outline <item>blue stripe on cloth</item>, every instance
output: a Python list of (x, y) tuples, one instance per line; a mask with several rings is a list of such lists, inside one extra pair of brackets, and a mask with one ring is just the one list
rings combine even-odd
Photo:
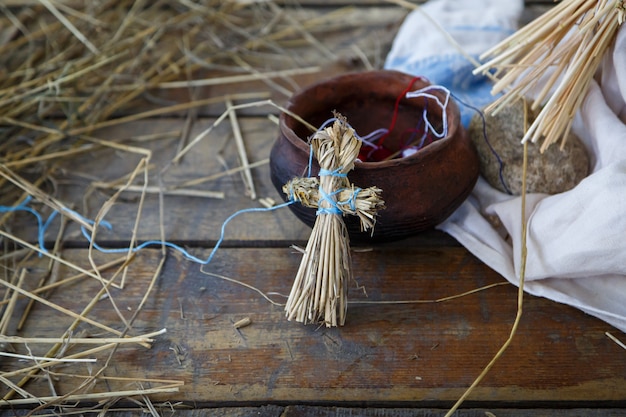
[[(474, 67), (462, 54), (449, 54), (447, 55), (434, 56), (419, 60), (412, 60), (410, 56), (394, 58), (385, 67), (398, 70), (411, 74), (425, 76), (432, 84), (446, 86), (454, 96), (471, 105), (478, 108), (483, 108), (495, 99), (491, 94), (492, 82), (485, 76), (472, 74)], [(467, 127), (474, 114), (474, 110), (465, 106), (460, 106), (462, 124)]]

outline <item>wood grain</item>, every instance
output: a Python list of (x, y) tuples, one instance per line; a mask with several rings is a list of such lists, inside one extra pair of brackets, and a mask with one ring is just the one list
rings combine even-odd
[[(164, 236), (168, 241), (199, 247), (213, 247), (220, 236), (222, 227), (227, 218), (239, 210), (264, 207), (245, 194), (245, 187), (239, 172), (186, 188), (195, 190), (224, 192), (224, 199), (197, 197), (164, 196), (162, 214), (158, 194), (148, 194), (141, 214), (137, 238), (142, 241), (161, 238), (160, 224), (162, 215)], [(128, 123), (93, 133), (95, 137), (136, 146), (152, 152), (148, 185), (168, 187), (223, 173), (225, 169), (240, 167), (240, 163), (228, 121), (219, 125), (176, 165), (168, 166), (175, 155), (179, 138), (174, 136), (147, 142), (123, 141), (133, 135), (151, 135), (180, 129), (181, 120), (174, 117)], [(94, 188), (92, 179), (96, 178), (99, 182), (111, 182), (133, 172), (143, 155), (100, 147), (70, 159), (55, 161), (48, 185), (56, 184), (47, 190), (86, 218), (94, 219), (102, 205), (113, 196), (115, 189)], [(286, 208), (270, 212), (242, 214), (226, 226), (224, 246), (267, 246), (304, 244), (311, 230)], [(263, 162), (260, 166), (252, 169), (253, 180), (259, 197), (271, 198), (280, 203), (283, 198), (271, 183), (267, 160), (279, 129), (273, 122), (261, 117), (245, 117), (240, 119), (241, 129), (251, 163)], [(127, 247), (137, 218), (137, 204), (141, 193), (128, 191), (122, 193), (104, 218), (113, 228), (99, 228), (98, 240), (101, 244), (119, 248)], [(37, 227), (28, 213), (16, 213), (11, 228), (17, 236), (33, 243), (37, 242)], [(70, 224), (65, 235), (65, 247), (86, 247), (88, 243), (75, 223)], [(440, 243), (455, 244), (454, 240), (439, 233), (426, 233), (410, 240), (415, 244), (435, 244)], [(215, 123), (213, 118), (201, 118), (192, 128), (192, 138)], [(46, 235), (47, 245), (51, 247), (60, 222), (55, 221)], [(143, 186), (143, 178), (141, 174), (135, 185)]]
[[(516, 289), (508, 284), (447, 302), (418, 304), (359, 304), (359, 300), (374, 301), (433, 300), (503, 281), (498, 275), (460, 247), (426, 248), (379, 247), (353, 255), (357, 281), (367, 291), (352, 287), (347, 324), (344, 328), (325, 329), (286, 321), (281, 307), (272, 305), (251, 289), (203, 274), (198, 266), (171, 253), (153, 293), (133, 324), (132, 335), (167, 328), (167, 334), (158, 338), (151, 349), (127, 347), (119, 348), (106, 372), (108, 376), (146, 377), (186, 381), (180, 393), (156, 397), (155, 401), (182, 401), (196, 406), (303, 402), (380, 406), (448, 405), (462, 393), (506, 339), (515, 313)], [(472, 404), (514, 404), (529, 406), (540, 403), (597, 404), (603, 402), (620, 403), (626, 396), (626, 363), (618, 347), (603, 334), (611, 327), (576, 310), (539, 298), (527, 296), (524, 319), (513, 345), (471, 397)], [(223, 249), (205, 270), (237, 279), (268, 293), (287, 294), (300, 256), (287, 248)], [(160, 256), (157, 250), (145, 250), (132, 262), (127, 287), (111, 292), (117, 309), (128, 319), (136, 309)], [(38, 305), (28, 319), (29, 334), (58, 337), (71, 320)], [(49, 299), (78, 312), (100, 287), (94, 279), (59, 291)], [(113, 327), (121, 321), (109, 301), (102, 300), (89, 316)], [(48, 388), (43, 381), (30, 383), (28, 391), (44, 395)], [(84, 263), (84, 250), (66, 250), (66, 258)], [(247, 316), (253, 324), (237, 330), (232, 324)], [(56, 387), (61, 393), (72, 388), (61, 380)], [(81, 328), (87, 335), (101, 332), (87, 325)], [(270, 296), (280, 304), (285, 298), (275, 294)], [(185, 354), (178, 357), (171, 349), (178, 348)], [(13, 367), (5, 360), (6, 371)], [(115, 381), (107, 389), (116, 389)]]
[[(356, 415), (363, 417), (442, 417), (447, 409), (425, 408), (358, 408), (303, 406), (270, 406), (250, 407), (204, 408), (190, 410), (186, 409), (176, 409), (174, 416), (181, 417), (246, 417), (250, 416), (263, 417), (352, 417)], [(492, 415), (498, 417), (582, 417), (621, 417), (626, 413), (626, 409), (591, 409), (587, 408), (563, 409), (543, 409), (537, 408), (520, 410), (496, 408), (459, 409), (454, 416), (459, 417), (484, 417)], [(142, 417), (146, 415), (144, 411), (112, 410), (106, 414), (111, 417)], [(19, 410), (12, 410), (11, 414), (0, 412), (1, 416), (21, 417), (28, 415), (29, 410)], [(157, 405), (156, 410), (166, 415), (173, 410), (166, 405)]]
[[(140, 251), (130, 263), (124, 289), (112, 288), (87, 317), (118, 332), (124, 331), (123, 321), (130, 321), (129, 336), (167, 329), (149, 348), (133, 345), (119, 345), (104, 372), (105, 376), (178, 380), (185, 383), (178, 393), (157, 395), (150, 398), (162, 415), (239, 417), (251, 415), (293, 417), (368, 416), (387, 417), (440, 416), (458, 398), (491, 359), (509, 334), (516, 311), (517, 288), (505, 284), (449, 301), (434, 301), (492, 284), (504, 283), (502, 278), (448, 236), (436, 231), (393, 243), (358, 247), (353, 256), (356, 282), (351, 288), (347, 326), (330, 330), (286, 321), (281, 305), (273, 305), (253, 289), (203, 272), (221, 275), (254, 287), (279, 304), (285, 301), (301, 257), (290, 245), (305, 243), (310, 231), (286, 210), (243, 215), (227, 226), (224, 244), (210, 265), (201, 267), (171, 249), (165, 255), (156, 247)], [(573, 308), (536, 297), (526, 296), (522, 323), (510, 348), (470, 397), (467, 407), (455, 414), (462, 417), (495, 416), (617, 416), (626, 414), (626, 363), (623, 350), (604, 335), (612, 327)], [(95, 131), (92, 136), (151, 150), (150, 185), (173, 185), (222, 172), (240, 165), (228, 123), (218, 126), (176, 165), (168, 165), (175, 154), (188, 112), (177, 112)], [(237, 210), (261, 206), (246, 195), (239, 173), (193, 187), (203, 191), (222, 191), (224, 200), (165, 195), (162, 208), (156, 195), (147, 196), (138, 231), (139, 240), (160, 239), (162, 220), (164, 237), (183, 246), (192, 254), (205, 259), (219, 237), (223, 222)], [(46, 190), (90, 219), (114, 191), (93, 186), (93, 181), (112, 181), (132, 172), (141, 158), (140, 154), (96, 147), (70, 160), (53, 161)], [(380, 14), (381, 21), (368, 28), (353, 26), (323, 35), (339, 59), (320, 62), (320, 72), (276, 81), (293, 90), (327, 76), (364, 68), (352, 45), (362, 48), (377, 66), (406, 11), (377, 0), (360, 2), (350, 19), (367, 19)], [(200, 88), (192, 93), (185, 89), (156, 89), (118, 117), (187, 100), (247, 92), (262, 92), (283, 105), (287, 97), (259, 81)], [(265, 106), (238, 111), (244, 141), (252, 164), (267, 159), (278, 127), (266, 117), (278, 111)], [(60, 337), (74, 319), (36, 302), (23, 330), (17, 331), (17, 322), (28, 301), (20, 296), (6, 334), (28, 337)], [(108, 247), (123, 248), (128, 244), (137, 213), (138, 193), (124, 192), (107, 214), (112, 230), (100, 229), (97, 240)], [(110, 351), (94, 355), (98, 363), (55, 366), (52, 379), (35, 378), (23, 388), (36, 395), (72, 392), (78, 382), (68, 374), (91, 375), (105, 365)], [(54, 290), (46, 299), (74, 313), (82, 311), (103, 286), (95, 278), (83, 278)], [(90, 254), (77, 226), (71, 224), (64, 239), (62, 258), (89, 269), (90, 256), (99, 265), (121, 255)], [(190, 139), (211, 125), (224, 109), (222, 103), (199, 108), (189, 135)], [(30, 214), (17, 214), (7, 229), (32, 243), (38, 235)], [(32, 257), (27, 263), (25, 288), (34, 289), (42, 276), (48, 274), (48, 259)], [(251, 170), (259, 195), (281, 200), (270, 181), (267, 164)], [(316, 16), (355, 2), (301, 0), (302, 12)], [(85, 322), (73, 333), (77, 338), (113, 335)], [(122, 398), (110, 415), (124, 417), (144, 415), (144, 411), (120, 409), (137, 404)], [(526, 1), (524, 21), (546, 9), (545, 0)], [(96, 391), (116, 391), (130, 388), (124, 381), (99, 382), (92, 389)], [(13, 345), (18, 353), (44, 355), (48, 345)], [(3, 373), (24, 368), (24, 362), (2, 357), (0, 366)], [(30, 409), (13, 409), (0, 405), (0, 416), (28, 415)], [(127, 141), (131, 137), (169, 133), (167, 137), (146, 141)], [(76, 274), (64, 265), (54, 272), (60, 280)], [(4, 278), (15, 272), (16, 264), (9, 261), (3, 265)], [(316, 51), (308, 51), (301, 64), (315, 64)], [(164, 267), (149, 293), (150, 284), (164, 256)], [(236, 330), (233, 323), (248, 317), (252, 324)], [(57, 229), (56, 223), (47, 236), (49, 248)], [(197, 76), (216, 77), (225, 73), (212, 71)], [(104, 278), (110, 278), (115, 270), (103, 271)], [(74, 345), (73, 352), (88, 348), (83, 345)]]

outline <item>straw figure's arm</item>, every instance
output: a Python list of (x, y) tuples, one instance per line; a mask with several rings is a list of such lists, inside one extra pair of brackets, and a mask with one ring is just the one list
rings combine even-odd
[[(343, 214), (356, 215), (360, 218), (361, 231), (373, 230), (376, 221), (375, 217), (378, 211), (384, 208), (384, 202), (380, 197), (382, 190), (377, 187), (371, 187), (363, 189), (357, 187), (352, 184), (349, 188), (342, 189), (336, 195), (337, 207)], [(319, 189), (319, 180), (315, 177), (298, 177), (291, 180), (283, 186), (283, 190), (290, 200), (297, 201), (306, 207), (313, 208), (319, 207), (320, 196)]]

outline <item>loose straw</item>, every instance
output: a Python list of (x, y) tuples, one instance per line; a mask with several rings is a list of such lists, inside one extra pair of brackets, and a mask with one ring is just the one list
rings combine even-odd
[[(6, 28), (0, 49), (4, 73), (0, 80), (0, 121), (6, 128), (0, 141), (0, 181), (4, 205), (11, 206), (10, 197), (21, 202), (28, 193), (53, 212), (57, 211), (90, 231), (94, 225), (71, 208), (81, 201), (66, 201), (58, 197), (64, 193), (68, 178), (55, 178), (59, 174), (93, 181), (83, 199), (84, 207), (91, 207), (90, 194), (96, 188), (141, 193), (141, 202), (147, 193), (153, 192), (212, 197), (224, 197), (208, 192), (201, 195), (179, 183), (168, 189), (130, 183), (134, 176), (147, 178), (150, 156), (148, 150), (125, 143), (154, 140), (158, 135), (117, 138), (112, 128), (129, 124), (201, 108), (212, 111), (216, 104), (225, 102), (226, 96), (209, 94), (199, 100), (185, 99), (184, 92), (170, 92), (165, 89), (191, 89), (190, 98), (204, 94), (202, 88), (247, 82), (265, 82), (272, 90), (230, 95), (234, 103), (266, 99), (273, 92), (284, 93), (289, 91), (269, 79), (282, 79), (295, 89), (299, 86), (290, 77), (320, 73), (319, 59), (334, 55), (320, 35), (347, 33), (346, 9), (312, 18), (296, 8), (292, 19), (289, 8), (271, 6), (275, 16), (259, 15), (255, 4), (234, 3), (203, 6), (187, 0), (178, 0), (171, 10), (146, 2), (113, 1), (107, 6), (95, 4), (87, 7), (50, 0), (35, 0), (26, 3), (13, 0), (1, 6), (0, 21)], [(53, 343), (45, 356), (57, 356), (71, 343), (136, 343), (149, 348), (151, 339), (143, 337), (124, 337), (133, 321), (122, 316), (108, 289), (115, 278), (103, 279), (100, 272), (105, 266), (95, 266), (91, 249), (87, 255), (93, 268), (77, 266), (51, 247), (48, 252), (15, 236), (6, 228), (0, 231), (0, 237), (13, 245), (22, 245), (29, 255), (41, 254), (56, 264), (71, 267), (73, 276), (59, 276), (57, 282), (26, 292), (7, 290), (2, 305), (6, 306), (2, 326), (12, 319), (13, 307), (20, 307), (19, 297), (25, 296), (38, 303), (45, 303), (44, 291), (87, 277), (99, 279), (102, 285), (76, 313), (70, 315), (66, 305), (47, 303), (73, 322), (61, 337), (12, 339), (12, 343)], [(119, 172), (120, 179), (106, 183), (93, 171), (86, 175), (62, 167), (89, 151), (96, 159), (103, 148), (114, 149), (120, 159), (127, 160), (128, 152), (146, 156), (131, 173)], [(112, 329), (125, 329), (109, 337), (94, 339), (68, 338), (103, 295), (110, 296), (111, 307), (120, 316), (118, 322), (106, 323)], [(65, 395), (16, 400), (5, 404), (62, 404), (69, 401), (96, 401), (128, 395), (148, 395), (154, 391), (122, 391), (84, 396), (73, 390)], [(28, 367), (15, 373), (25, 377), (16, 384), (8, 385), (7, 400), (39, 372), (52, 366), (47, 360), (36, 368)], [(268, 162), (264, 160), (207, 177), (188, 181), (203, 182), (239, 171), (249, 171)], [(26, 283), (30, 271), (20, 266), (10, 284), (20, 288), (19, 271)], [(285, 47), (314, 45), (311, 56), (292, 52)], [(108, 140), (87, 136), (97, 129), (108, 129)], [(135, 311), (135, 317), (151, 294), (153, 281)], [(98, 220), (110, 208), (118, 194), (102, 205)], [(140, 214), (138, 209), (132, 234), (133, 243), (137, 237)], [(130, 257), (114, 261), (123, 263), (114, 278), (133, 261)], [(231, 110), (273, 103), (267, 102), (234, 106)], [(220, 22), (208, 31), (202, 22)], [(35, 172), (46, 173), (37, 181), (30, 180)], [(164, 257), (155, 272), (155, 280), (164, 262)], [(3, 256), (9, 262), (18, 252)], [(91, 389), (91, 385), (80, 385), (77, 390)], [(115, 346), (106, 344), (96, 349), (110, 349)], [(313, 127), (292, 114), (313, 132)], [(116, 172), (113, 167), (107, 167), (105, 174)], [(54, 247), (61, 248), (62, 240), (58, 239)], [(92, 316), (94, 327), (100, 318)], [(2, 224), (11, 217), (2, 215)], [(361, 27), (371, 22), (357, 21)], [(171, 98), (185, 102), (172, 104)], [(106, 379), (90, 379), (88, 384)], [(144, 98), (155, 102), (146, 105)], [(145, 22), (157, 22), (146, 27)]]
[(623, 18), (623, 10), (619, 7), (622, 2), (613, 0), (563, 0), (547, 12), (483, 54), (480, 59), (492, 58), (487, 62), (475, 69), (474, 73), (489, 74), (493, 68), (500, 79), (493, 87), (493, 93), (505, 93), (486, 108), (486, 113), (494, 113), (525, 95), (536, 94), (533, 110), (543, 107), (521, 141), (542, 141), (541, 152), (558, 141), (564, 146), (570, 131), (574, 116), (582, 104), (590, 84), (607, 50), (613, 43)]
[[(209, 127), (199, 134), (185, 147), (174, 157), (173, 162), (176, 163), (180, 161), (183, 156), (210, 133), (225, 119), (229, 116), (231, 112), (236, 110), (253, 107), (259, 107), (267, 105), (272, 106), (294, 118), (312, 131), (310, 132), (315, 132), (317, 129), (298, 115), (285, 108), (274, 103), (271, 99), (269, 99), (260, 101), (229, 106)], [(233, 95), (230, 99), (234, 99)]]
[[(48, 284), (34, 289), (28, 292), (34, 294), (38, 294), (43, 293), (49, 290), (57, 288), (61, 286), (66, 285), (80, 279), (82, 279), (88, 275), (83, 273), (79, 273), (74, 275), (64, 278), (53, 283)], [(99, 266), (97, 270), (103, 271), (111, 267), (127, 262), (127, 257), (122, 257)], [(6, 300), (0, 302), (0, 306), (2, 306), (8, 302)], [(75, 265), (68, 262), (67, 266), (74, 267)], [(51, 260), (60, 259), (62, 258), (51, 258)], [(105, 283), (109, 283), (111, 281), (104, 280)], [(94, 277), (99, 276), (94, 273)], [(111, 284), (115, 286), (112, 282)]]
[(43, 357), (32, 356), (19, 354), (15, 354), (7, 352), (0, 351), (0, 356), (29, 360), (50, 362), (67, 363), (92, 363), (97, 361), (96, 359), (90, 358), (71, 359), (65, 358)]
[(626, 344), (621, 341), (609, 332), (605, 332), (605, 335), (608, 337), (619, 346), (624, 349), (626, 350)]
[[(166, 89), (189, 87), (202, 87), (220, 85), (234, 83), (240, 83), (259, 80), (264, 80), (273, 78), (297, 75), (301, 75), (319, 73), (322, 69), (316, 65), (312, 67), (274, 71), (263, 72), (252, 74), (238, 75), (223, 77), (216, 77), (205, 79), (201, 79), (185, 81), (176, 81), (159, 83), (155, 87)], [(117, 89), (129, 89), (136, 88), (136, 86), (131, 86), (125, 87), (121, 86)]]
[(107, 344), (114, 343), (118, 344), (140, 343), (142, 344), (155, 342), (154, 341), (153, 337), (166, 333), (166, 328), (159, 331), (150, 333), (140, 336), (120, 338), (101, 337), (95, 338), (75, 338), (71, 337), (65, 338), (52, 338), (30, 337), (24, 337), (0, 335), (0, 343), (27, 344), (48, 344), (61, 343), (84, 344)]
[(81, 315), (59, 305), (51, 302), (30, 292), (8, 282), (0, 278), (0, 284), (20, 294), (39, 302), (40, 303), (60, 312), (77, 320), (79, 320), (114, 334), (121, 334), (118, 330), (114, 329), (88, 317)]
[(53, 3), (48, 0), (39, 0), (52, 14), (72, 32), (77, 39), (90, 49), (91, 53), (98, 54), (99, 52), (98, 48), (93, 45), (63, 14), (57, 9)]
[[(517, 310), (515, 319), (512, 327), (509, 336), (495, 355), (470, 386), (457, 401), (451, 409), (446, 413), (445, 417), (451, 417), (473, 391), (477, 387), (492, 368), (509, 347), (513, 340), (521, 321), (523, 311), (524, 289), (525, 277), (527, 258), (527, 235), (528, 221), (526, 218), (526, 202), (528, 155), (528, 143), (523, 143), (523, 150), (522, 181), (521, 204), (521, 257), (520, 272), (517, 299)], [(524, 100), (524, 121), (525, 129), (528, 129), (528, 106)]]
[(256, 190), (253, 179), (248, 156), (238, 120), (236, 110), (233, 109), (234, 105), (230, 97), (227, 96), (226, 103), (233, 133), (238, 152), (241, 165), (243, 168), (242, 176), (248, 193), (252, 200), (256, 200), (257, 196)]
[(12, 405), (21, 405), (46, 404), (62, 400), (68, 402), (91, 401), (100, 401), (113, 398), (121, 398), (142, 395), (147, 395), (179, 392), (180, 388), (183, 384), (179, 383), (180, 384), (158, 388), (149, 388), (137, 390), (116, 391), (96, 393), (86, 394), (79, 394), (60, 396), (45, 396), (33, 398), (13, 399), (2, 400), (1, 404)]

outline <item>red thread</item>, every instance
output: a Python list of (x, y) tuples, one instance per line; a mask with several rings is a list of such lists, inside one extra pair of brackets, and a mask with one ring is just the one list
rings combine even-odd
[[(417, 76), (412, 79), (409, 84), (396, 99), (394, 106), (394, 110), (392, 115), (392, 119), (386, 133), (385, 133), (378, 139), (378, 143), (376, 145), (367, 147), (363, 146), (359, 155), (359, 159), (362, 161), (367, 161), (371, 162), (382, 161), (388, 159), (393, 155), (392, 151), (384, 147), (383, 144), (385, 140), (393, 131), (397, 122), (400, 102), (413, 87), (414, 84), (419, 80), (424, 78)], [(409, 133), (413, 131), (413, 129), (408, 129)]]
[(412, 79), (408, 86), (397, 98), (394, 106), (394, 110), (391, 122), (387, 132), (379, 139), (379, 145), (381, 148), (385, 140), (392, 132), (395, 127), (397, 121), (399, 109), (400, 102), (413, 87), (416, 82), (422, 78), (418, 76)]

